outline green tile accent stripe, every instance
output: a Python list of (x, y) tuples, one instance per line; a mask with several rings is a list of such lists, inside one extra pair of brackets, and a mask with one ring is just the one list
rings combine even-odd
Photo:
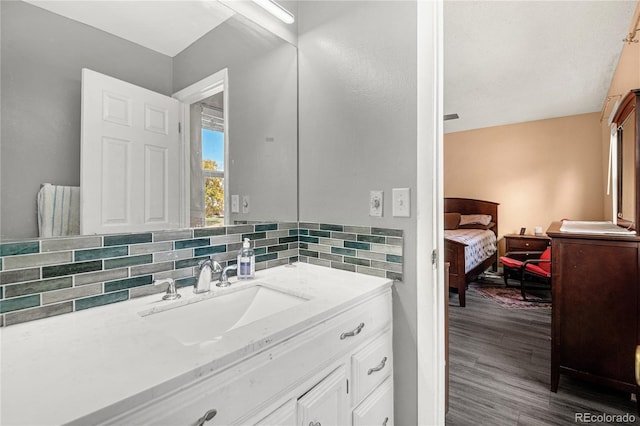
[(17, 298), (5, 299), (0, 301), (0, 313), (10, 312), (25, 309), (32, 308), (40, 305), (40, 295), (29, 295), (31, 296), (15, 297)]
[(128, 246), (123, 246), (119, 247), (103, 248), (97, 249), (79, 250), (75, 251), (74, 258), (75, 262), (83, 261), (99, 259), (117, 257), (126, 256), (129, 254), (128, 250)]
[(113, 269), (127, 267), (144, 264), (153, 263), (153, 254), (148, 254), (146, 255), (133, 256), (111, 259), (104, 261), (104, 270)]
[(184, 229), (127, 234), (99, 235), (5, 243), (0, 244), (0, 327), (110, 304), (158, 292), (153, 285), (154, 280), (172, 277), (180, 288), (195, 285), (198, 261), (211, 257), (224, 266), (234, 263), (243, 238), (250, 238), (256, 254), (256, 269), (260, 270), (296, 261), (309, 262), (329, 267), (401, 280), (403, 267), (402, 230), (320, 223), (281, 223), (273, 222), (220, 227)]
[(122, 301), (128, 300), (129, 294), (127, 290), (95, 296), (82, 299), (77, 299), (75, 302), (75, 310), (78, 311), (94, 307), (101, 306)]
[(104, 287), (105, 293), (126, 289), (139, 286), (152, 284), (153, 280), (152, 275), (145, 275), (147, 276), (142, 276), (107, 282), (105, 282)]
[(113, 235), (109, 235), (104, 237), (104, 246), (114, 246), (135, 244), (152, 242), (153, 235), (150, 233), (142, 233), (140, 234), (133, 234)]
[(8, 243), (4, 244), (0, 244), (0, 257), (16, 255), (27, 254), (34, 254), (40, 252), (40, 246), (39, 241), (32, 241), (30, 242)]

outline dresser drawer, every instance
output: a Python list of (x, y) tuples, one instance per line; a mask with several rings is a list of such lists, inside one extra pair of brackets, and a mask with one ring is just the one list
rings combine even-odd
[(393, 364), (392, 353), (392, 338), (391, 331), (386, 331), (372, 342), (354, 354), (351, 361), (351, 369), (353, 388), (353, 405), (356, 405), (391, 374)]
[(506, 243), (506, 252), (519, 251), (544, 251), (548, 247), (549, 243), (549, 239), (539, 238), (522, 238), (505, 237)]

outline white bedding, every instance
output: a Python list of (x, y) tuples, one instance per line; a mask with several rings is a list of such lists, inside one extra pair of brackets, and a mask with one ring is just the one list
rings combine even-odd
[(467, 273), (497, 251), (497, 241), (496, 236), (493, 231), (489, 230), (475, 229), (456, 229), (454, 230), (445, 230), (445, 238), (466, 244), (465, 251), (465, 273)]

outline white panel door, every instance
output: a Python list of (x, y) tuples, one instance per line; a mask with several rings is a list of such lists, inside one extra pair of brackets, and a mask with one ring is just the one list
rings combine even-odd
[(180, 102), (172, 98), (87, 69), (82, 70), (81, 191), (81, 234), (128, 232), (176, 228), (180, 227), (180, 139), (178, 126)]
[(302, 426), (336, 426), (345, 425), (349, 422), (348, 401), (346, 386), (346, 370), (343, 364), (298, 400), (298, 424)]

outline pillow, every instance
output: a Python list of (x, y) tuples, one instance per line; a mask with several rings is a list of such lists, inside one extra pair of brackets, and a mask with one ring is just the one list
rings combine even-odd
[(444, 213), (444, 229), (447, 230), (453, 230), (457, 229), (460, 221), (461, 216), (460, 213)]
[(461, 215), (461, 217), (459, 225), (477, 224), (486, 225), (490, 223), (492, 219), (491, 215), (479, 214), (473, 214), (469, 215)]
[(458, 229), (477, 229), (488, 230), (492, 229), (495, 225), (494, 221), (489, 223), (485, 225), (474, 223), (462, 225), (458, 225)]

